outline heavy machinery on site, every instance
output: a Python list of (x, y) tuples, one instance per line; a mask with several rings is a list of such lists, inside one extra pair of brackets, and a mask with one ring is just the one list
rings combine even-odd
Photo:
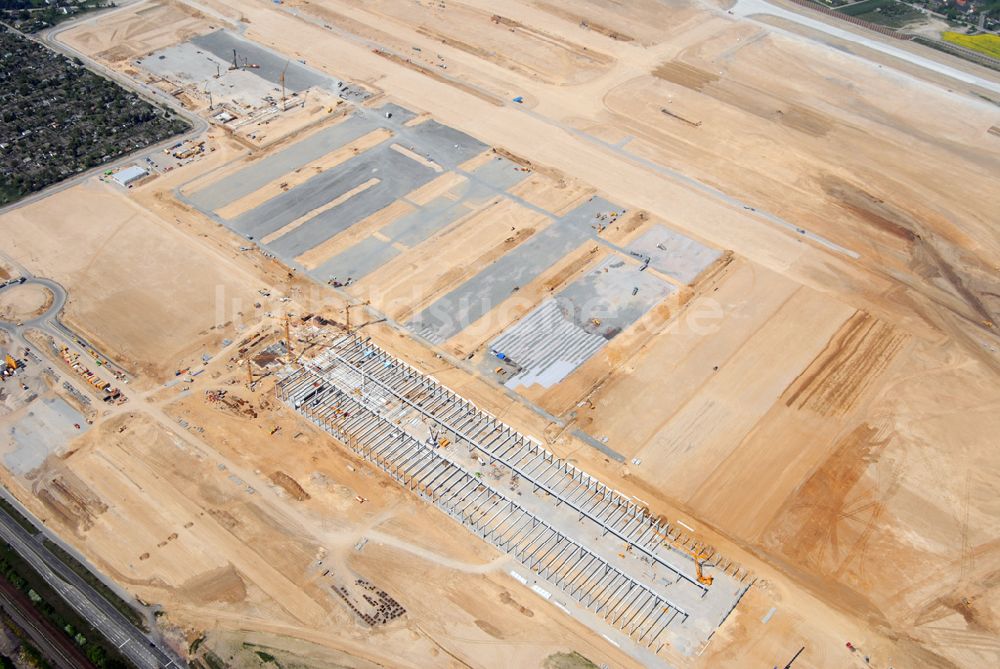
[(696, 543), (691, 546), (682, 544), (665, 533), (658, 533), (662, 540), (664, 545), (687, 553), (694, 561), (696, 573), (696, 580), (701, 584), (705, 586), (711, 586), (714, 581), (714, 577), (704, 573), (703, 565), (706, 560), (711, 557), (711, 553), (706, 552), (702, 546), (698, 546)]
[(686, 551), (690, 554), (693, 559), (695, 564), (697, 581), (703, 585), (710, 586), (714, 581), (714, 577), (710, 575), (705, 575), (702, 567), (704, 560), (711, 556), (699, 550), (687, 548)]

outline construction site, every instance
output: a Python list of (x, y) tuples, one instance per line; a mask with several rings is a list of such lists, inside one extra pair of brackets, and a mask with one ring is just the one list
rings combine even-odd
[[(1000, 189), (1000, 79), (997, 72), (784, 0), (618, 2), (305, 0), (136, 0), (43, 30), (38, 39), (191, 123), (191, 130), (0, 210), (0, 372), (0, 480), (19, 505), (151, 622), (150, 648), (190, 667), (786, 667), (980, 667), (1000, 664), (998, 461), (994, 435), (1000, 430)], [(135, 655), (136, 666), (164, 666), (163, 660)]]

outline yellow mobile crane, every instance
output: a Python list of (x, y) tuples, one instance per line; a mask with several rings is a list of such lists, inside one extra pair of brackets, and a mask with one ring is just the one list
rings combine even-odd
[(704, 561), (711, 556), (700, 548), (693, 548), (680, 545), (665, 534), (659, 533), (665, 545), (681, 550), (689, 554), (692, 558), (695, 564), (696, 574), (696, 578), (699, 583), (706, 586), (711, 586), (715, 580), (713, 576), (704, 574), (703, 567)]
[(702, 565), (705, 559), (709, 558), (709, 555), (700, 551), (691, 549), (685, 549), (691, 556), (695, 562), (696, 572), (696, 577), (699, 583), (708, 586), (713, 585), (714, 577), (704, 574)]

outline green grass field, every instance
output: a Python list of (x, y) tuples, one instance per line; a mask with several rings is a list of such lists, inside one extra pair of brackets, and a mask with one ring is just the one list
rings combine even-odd
[(923, 14), (910, 6), (893, 0), (865, 0), (854, 4), (836, 9), (840, 13), (851, 16), (873, 23), (893, 28), (899, 28), (913, 21), (923, 18)]
[(871, 12), (878, 8), (894, 4), (894, 0), (864, 0), (846, 7), (842, 7), (835, 10), (841, 13), (852, 16), (857, 16)]
[(992, 57), (1000, 60), (1000, 36), (991, 34), (969, 35), (953, 32), (944, 32), (941, 39)]

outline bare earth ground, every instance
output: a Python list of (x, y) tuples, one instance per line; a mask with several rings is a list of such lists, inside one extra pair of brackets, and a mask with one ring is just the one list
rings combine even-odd
[[(698, 656), (665, 653), (672, 666), (782, 666), (804, 645), (797, 667), (875, 666), (978, 667), (1000, 664), (997, 472), (1000, 237), (997, 233), (1000, 107), (980, 91), (873, 56), (861, 47), (833, 48), (810, 32), (768, 21), (737, 20), (714, 6), (691, 2), (538, 1), (417, 3), (292, 0), (283, 4), (206, 0), (139, 3), (85, 22), (59, 39), (124, 72), (131, 59), (222, 26), (331, 75), (358, 82), (531, 164), (526, 180), (511, 190), (525, 201), (493, 200), (422, 243), (410, 246), (344, 292), (316, 285), (255, 250), (240, 251), (246, 241), (176, 199), (175, 189), (213, 181), (286, 145), (339, 115), (301, 110), (265, 130), (281, 146), (258, 148), (238, 133), (210, 131), (211, 155), (126, 192), (95, 179), (0, 217), (6, 253), (35, 273), (59, 281), (70, 293), (64, 320), (135, 375), (138, 391), (28, 477), (4, 471), (3, 480), (113, 578), (146, 601), (162, 603), (181, 647), (204, 635), (203, 647), (236, 666), (256, 666), (255, 649), (308, 666), (541, 666), (554, 654), (574, 650), (598, 665), (635, 666), (635, 660), (505, 575), (504, 558), (361, 463), (272, 398), (270, 377), (247, 390), (239, 349), (256, 331), (279, 335), (279, 314), (319, 312), (341, 321), (345, 296), (373, 299), (366, 334), (446, 385), (639, 499), (752, 570), (758, 582)], [(545, 270), (487, 317), (433, 350), (396, 325), (552, 223), (531, 206), (562, 214), (596, 193), (641, 214), (602, 232), (606, 241), (623, 245), (659, 223), (724, 252), (721, 260), (691, 285), (673, 282), (678, 291), (555, 386), (507, 393), (479, 368), (456, 364), (613, 251), (588, 241)], [(450, 172), (297, 258), (307, 270), (465, 182)], [(404, 618), (373, 630), (360, 624), (330, 588), (362, 577), (386, 591), (408, 610)], [(230, 205), (226, 216), (242, 213), (348, 158), (334, 152)], [(206, 401), (205, 391), (222, 388), (249, 403), (236, 408)], [(624, 456), (618, 463), (575, 436), (578, 429)], [(206, 370), (190, 383), (161, 386), (187, 366)], [(380, 136), (364, 137), (345, 151), (367, 151)], [(4, 293), (22, 312), (32, 304)]]
[(8, 321), (22, 321), (31, 319), (43, 314), (52, 306), (53, 296), (50, 290), (40, 285), (20, 285), (9, 289), (0, 294), (0, 319)]
[[(150, 380), (165, 377), (168, 371), (184, 367), (185, 357), (220, 348), (222, 339), (235, 335), (231, 318), (220, 319), (215, 307), (218, 294), (241, 300), (252, 310), (251, 288), (244, 277), (222, 268), (212, 252), (201, 248), (197, 241), (175, 231), (137, 204), (113, 191), (113, 186), (94, 181), (48, 199), (44, 210), (29, 207), (15, 211), (3, 219), (4, 230), (11, 240), (8, 249), (31, 270), (60, 282), (70, 292), (64, 315), (66, 322), (89, 337), (128, 368)], [(19, 234), (29, 228), (32, 234)]]

